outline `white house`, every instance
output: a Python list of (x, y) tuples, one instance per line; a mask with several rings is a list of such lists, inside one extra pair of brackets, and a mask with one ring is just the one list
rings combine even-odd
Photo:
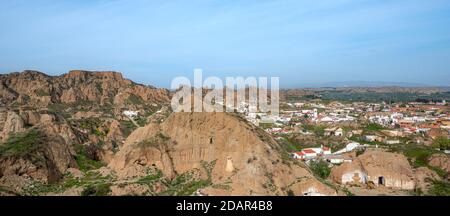
[(295, 159), (305, 159), (314, 158), (321, 155), (331, 155), (331, 149), (323, 146), (319, 148), (307, 148), (303, 149), (299, 152), (292, 153), (292, 157)]
[(322, 154), (325, 155), (331, 155), (332, 153), (331, 152), (331, 148), (327, 147), (322, 147)]
[(338, 128), (334, 133), (335, 136), (343, 136), (343, 129), (342, 128)]
[(138, 113), (138, 111), (125, 110), (127, 111), (123, 111), (123, 114), (129, 118), (133, 118), (137, 117)]
[(340, 155), (328, 155), (324, 157), (325, 160), (332, 164), (341, 164), (345, 162), (350, 162), (353, 160), (349, 157), (344, 156)]
[(338, 128), (334, 127), (332, 128), (326, 128), (324, 134), (326, 136), (332, 136), (330, 135), (339, 136), (343, 136), (343, 130), (342, 128)]
[(347, 144), (346, 147), (334, 153), (335, 155), (338, 154), (347, 153), (345, 152), (350, 152), (359, 147), (360, 145), (360, 144), (356, 142), (352, 142), (352, 143)]
[(296, 153), (292, 153), (292, 158), (300, 160), (305, 159), (305, 156), (303, 152), (294, 152)]
[(322, 122), (333, 122), (333, 119), (330, 117), (326, 116), (322, 118), (319, 120)]

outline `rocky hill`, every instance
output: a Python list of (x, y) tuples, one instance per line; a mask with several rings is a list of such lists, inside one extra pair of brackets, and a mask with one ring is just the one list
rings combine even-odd
[(174, 113), (162, 123), (154, 123), (138, 129), (129, 136), (120, 152), (111, 160), (109, 167), (116, 171), (119, 178), (128, 178), (132, 176), (145, 177), (147, 168), (152, 167), (161, 170), (164, 175), (170, 178), (174, 178), (180, 174), (196, 170), (204, 173), (204, 177), (199, 178), (205, 182), (204, 192), (213, 195), (287, 195), (288, 191), (298, 195), (312, 192), (331, 195), (336, 194), (336, 191), (321, 183), (303, 166), (291, 160), (281, 146), (263, 131), (235, 115), (226, 113)]
[[(284, 148), (264, 132), (236, 114), (224, 113), (172, 113), (169, 107), (170, 95), (167, 90), (138, 84), (124, 78), (118, 72), (103, 72), (71, 71), (60, 76), (49, 76), (37, 71), (26, 71), (19, 73), (0, 75), (0, 194), (5, 195), (191, 195), (197, 192), (212, 195), (302, 195), (314, 193), (336, 195), (341, 193), (313, 175), (304, 164), (290, 159)], [(132, 117), (123, 111), (133, 112)]]
[(36, 71), (25, 71), (21, 73), (13, 73), (5, 75), (0, 75), (0, 103), (4, 105), (27, 105), (35, 107), (61, 103), (66, 104), (79, 104), (85, 102), (93, 102), (98, 103), (103, 106), (122, 106), (128, 103), (132, 104), (134, 103), (153, 102), (157, 103), (162, 102), (167, 102), (169, 99), (167, 90), (163, 89), (157, 89), (153, 87), (137, 84), (128, 79), (124, 79), (120, 73), (116, 72), (93, 72), (76, 70), (60, 76), (49, 76), (43, 73)]

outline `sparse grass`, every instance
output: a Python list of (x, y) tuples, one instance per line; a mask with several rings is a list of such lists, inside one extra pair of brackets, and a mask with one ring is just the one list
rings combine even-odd
[(7, 194), (15, 195), (19, 195), (21, 194), (16, 194), (18, 193), (13, 190), (7, 187), (3, 186), (0, 185), (0, 193)]
[(103, 138), (106, 137), (107, 133), (108, 132), (105, 132), (101, 131), (97, 128), (93, 130), (93, 134), (94, 134), (99, 137)]
[(210, 163), (203, 161), (201, 161), (201, 164), (203, 168), (207, 173), (208, 181), (212, 181), (212, 171), (214, 168), (217, 161), (218, 160), (216, 160), (209, 162)]
[(128, 102), (129, 104), (138, 105), (144, 104), (144, 102), (140, 97), (133, 94), (131, 94), (128, 98)]
[(140, 142), (136, 145), (140, 148), (149, 148), (151, 147), (159, 149), (161, 144), (163, 144), (169, 140), (170, 140), (170, 137), (168, 137), (161, 133), (159, 133), (154, 136), (150, 138)]
[(439, 176), (444, 177), (444, 179), (447, 174), (446, 171), (445, 171), (438, 167), (436, 167), (429, 165), (428, 160), (430, 156), (434, 154), (439, 152), (432, 148), (424, 146), (420, 146), (412, 144), (409, 145), (391, 146), (390, 147), (390, 151), (397, 152), (401, 153), (407, 157), (412, 166), (417, 167), (427, 167), (432, 170), (436, 172)]
[(54, 103), (56, 104), (49, 104), (47, 108), (49, 113), (57, 114), (61, 114), (65, 119), (71, 118), (71, 115), (68, 113), (66, 111), (68, 107), (66, 104), (58, 103)]
[(45, 184), (38, 181), (34, 181), (30, 184), (25, 187), (22, 195), (28, 195), (36, 196), (45, 195), (49, 193), (60, 193), (72, 188), (82, 187), (85, 188), (89, 187), (93, 187), (97, 185), (107, 184), (111, 184), (115, 179), (111, 176), (102, 177), (98, 172), (90, 171), (85, 173), (84, 177), (80, 178), (75, 178), (69, 173), (66, 174), (63, 179), (58, 182), (49, 184)]
[(32, 129), (23, 133), (19, 133), (15, 134), (8, 138), (8, 139), (4, 144), (0, 145), (0, 157), (16, 157), (30, 159), (34, 159), (35, 156), (34, 153), (42, 148), (46, 141), (46, 137), (43, 133), (36, 129)]
[(365, 129), (365, 130), (370, 131), (380, 131), (385, 129), (385, 128), (378, 124), (372, 123), (370, 124), (368, 124)]
[(101, 168), (101, 167), (105, 165), (102, 162), (93, 160), (88, 158), (87, 156), (82, 154), (78, 154), (75, 158), (77, 164), (80, 170), (84, 172), (87, 171)]
[(316, 134), (315, 135), (319, 136), (323, 136), (325, 131), (326, 126), (320, 125), (303, 125), (303, 128), (308, 131), (311, 131)]
[(41, 97), (44, 96), (50, 96), (50, 94), (42, 89), (38, 89), (36, 92), (37, 95)]
[(450, 183), (447, 181), (442, 181), (434, 180), (433, 179), (431, 188), (428, 190), (428, 194), (430, 195), (437, 196), (450, 196)]
[(281, 146), (287, 147), (289, 147), (284, 149), (289, 152), (295, 151), (296, 152), (301, 150), (302, 148), (302, 147), (298, 141), (296, 140), (294, 136), (288, 135), (281, 135), (280, 137), (284, 138), (281, 141)]
[(415, 167), (428, 166), (428, 159), (434, 152), (434, 150), (428, 148), (420, 147), (406, 147), (403, 151), (404, 155), (408, 157), (409, 158), (413, 159), (413, 164)]
[(88, 149), (89, 146), (79, 145), (75, 146), (75, 147), (77, 154), (75, 157), (76, 162), (78, 166), (80, 171), (86, 172), (91, 170), (98, 169), (105, 165), (103, 162), (95, 160), (94, 159), (92, 155), (94, 153), (91, 151), (96, 151), (95, 147), (96, 148), (99, 148), (99, 144), (93, 146)]
[(145, 126), (147, 123), (147, 119), (143, 117), (139, 116), (134, 119), (137, 124), (141, 127)]
[(199, 171), (198, 169), (189, 171), (178, 176), (173, 180), (167, 183), (167, 190), (161, 193), (160, 195), (175, 195), (182, 196), (191, 195), (199, 189), (207, 187), (212, 185), (212, 171), (215, 166), (216, 161), (207, 162), (203, 161), (201, 162), (202, 168), (206, 171), (208, 178), (206, 179), (198, 179), (194, 178), (194, 174)]
[(75, 121), (79, 124), (80, 129), (89, 130), (90, 133), (95, 133), (93, 134), (99, 133), (99, 128), (100, 128), (102, 124), (102, 120), (98, 118), (86, 118)]
[(161, 179), (163, 176), (163, 174), (161, 170), (156, 170), (156, 173), (153, 173), (143, 177), (139, 179), (136, 183), (143, 184), (149, 184), (153, 183), (157, 180)]
[(216, 184), (212, 185), (212, 188), (224, 190), (228, 191), (231, 190), (231, 186), (227, 184)]
[(267, 180), (263, 185), (262, 184), (263, 188), (270, 190), (271, 192), (275, 192), (279, 189), (278, 188), (275, 184), (273, 178), (273, 174), (271, 173), (266, 172), (265, 175), (265, 176), (267, 179)]
[(124, 136), (124, 137), (128, 137), (137, 127), (130, 121), (120, 121), (120, 127)]
[(110, 186), (111, 188), (111, 184), (109, 183), (99, 183), (101, 184), (89, 185), (82, 191), (81, 196), (107, 196), (111, 191)]
[(210, 181), (206, 180), (200, 180), (196, 181), (190, 182), (186, 184), (182, 187), (182, 189), (176, 194), (181, 196), (186, 195), (191, 195), (196, 191), (199, 189), (209, 186), (211, 183)]

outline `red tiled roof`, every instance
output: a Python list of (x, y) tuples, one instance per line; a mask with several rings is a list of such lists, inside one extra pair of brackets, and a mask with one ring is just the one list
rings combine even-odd
[(311, 149), (305, 149), (301, 151), (305, 153), (311, 153), (309, 154), (313, 153), (317, 153), (313, 150)]

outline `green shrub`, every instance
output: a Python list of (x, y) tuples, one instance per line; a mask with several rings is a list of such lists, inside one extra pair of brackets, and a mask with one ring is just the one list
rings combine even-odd
[(441, 150), (445, 150), (449, 148), (450, 144), (450, 139), (449, 139), (445, 137), (442, 136), (438, 137), (434, 140), (432, 146), (434, 147), (432, 148), (437, 148)]
[(206, 180), (200, 180), (198, 181), (193, 181), (186, 184), (178, 191), (177, 195), (180, 196), (186, 196), (191, 195), (199, 189), (209, 186), (211, 183), (210, 181)]
[(325, 179), (330, 175), (331, 171), (330, 167), (329, 167), (327, 162), (323, 160), (318, 160), (320, 161), (311, 161), (309, 167), (310, 165), (310, 168), (314, 174), (322, 178), (323, 179)]
[(364, 128), (368, 131), (379, 131), (384, 129), (381, 125), (373, 123), (370, 124), (366, 126), (368, 127)]
[(140, 116), (139, 116), (134, 119), (138, 125), (142, 127), (146, 125), (147, 123), (147, 119)]
[(428, 157), (432, 155), (435, 152), (432, 150), (427, 148), (419, 147), (411, 147), (403, 149), (403, 153), (409, 158), (412, 158), (414, 163), (412, 164), (416, 167), (428, 166)]
[(97, 90), (101, 93), (103, 93), (103, 88), (101, 83), (96, 83), (95, 86)]
[(440, 196), (450, 196), (450, 183), (446, 181), (442, 181), (434, 180), (433, 182), (432, 180), (432, 185), (430, 189), (428, 191), (429, 195)]
[(287, 192), (287, 196), (295, 196), (295, 193), (291, 190), (289, 189)]
[(163, 174), (161, 170), (157, 170), (156, 173), (145, 176), (141, 178), (137, 181), (137, 183), (146, 184), (154, 182), (154, 181), (159, 179), (163, 177)]
[(89, 185), (82, 191), (81, 195), (84, 196), (107, 196), (111, 191), (110, 186), (112, 185), (108, 183), (102, 183), (100, 184), (93, 185)]

